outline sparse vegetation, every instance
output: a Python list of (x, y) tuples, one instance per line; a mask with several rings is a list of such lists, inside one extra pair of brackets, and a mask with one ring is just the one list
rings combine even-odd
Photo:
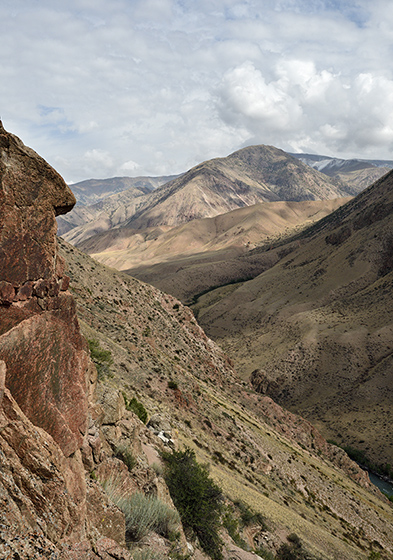
[(96, 339), (89, 339), (88, 342), (90, 353), (91, 358), (95, 365), (97, 370), (98, 378), (101, 382), (106, 376), (111, 376), (110, 366), (113, 365), (113, 360), (112, 356), (111, 351), (102, 349), (98, 340)]
[(197, 462), (194, 451), (187, 449), (183, 451), (171, 452), (165, 452), (161, 455), (165, 463), (164, 476), (174, 503), (180, 514), (185, 529), (191, 531), (197, 536), (204, 551), (215, 560), (222, 560), (222, 543), (218, 533), (220, 525), (220, 516), (223, 507), (221, 490), (210, 477), (208, 467)]
[(236, 501), (231, 505), (226, 506), (224, 514), (222, 518), (222, 524), (228, 532), (229, 535), (235, 544), (245, 550), (249, 550), (249, 547), (243, 538), (241, 532), (245, 527), (249, 527), (252, 525), (259, 525), (262, 530), (266, 530), (266, 524), (263, 516), (259, 513), (253, 512), (250, 507), (243, 502), (239, 501)]
[(153, 496), (148, 496), (139, 492), (129, 495), (123, 493), (120, 485), (115, 479), (111, 479), (103, 483), (103, 487), (111, 500), (125, 515), (126, 529), (126, 536), (130, 542), (137, 542), (146, 536), (149, 532), (153, 531), (171, 540), (173, 540), (179, 537), (179, 530), (180, 518), (178, 512), (170, 507), (159, 499)]
[(257, 549), (256, 548), (255, 552), (258, 556), (265, 560), (276, 560), (276, 558), (274, 554), (270, 551), (263, 547), (261, 547)]
[(115, 456), (123, 462), (124, 462), (130, 472), (133, 470), (137, 463), (137, 461), (135, 457), (130, 448), (124, 445), (120, 445), (116, 447), (115, 452)]
[(145, 549), (133, 551), (133, 560), (165, 560), (166, 558), (167, 557), (163, 555), (156, 551), (149, 548), (145, 548)]
[(306, 552), (297, 534), (293, 533), (287, 537), (288, 543), (282, 544), (277, 553), (277, 560), (318, 560)]
[(267, 528), (266, 524), (265, 519), (262, 514), (258, 512), (254, 512), (248, 505), (241, 501), (235, 501), (235, 506), (239, 509), (240, 513), (240, 518), (242, 526), (245, 527), (256, 525), (260, 526), (262, 530), (266, 530)]

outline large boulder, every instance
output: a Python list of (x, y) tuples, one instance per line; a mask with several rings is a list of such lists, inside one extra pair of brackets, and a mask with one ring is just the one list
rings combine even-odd
[(6, 281), (17, 289), (23, 286), (26, 282), (42, 278), (51, 279), (57, 275), (62, 276), (63, 264), (57, 253), (57, 245), (55, 236), (57, 229), (55, 217), (72, 209), (76, 202), (73, 194), (59, 174), (37, 154), (31, 149), (27, 147), (15, 136), (6, 132), (0, 120), (0, 281)]

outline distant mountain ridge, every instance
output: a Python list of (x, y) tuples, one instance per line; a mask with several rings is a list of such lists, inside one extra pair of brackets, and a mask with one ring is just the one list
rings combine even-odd
[(357, 169), (369, 168), (370, 167), (393, 169), (393, 160), (379, 160), (354, 158), (348, 159), (339, 158), (331, 156), (303, 153), (288, 153), (292, 156), (307, 164), (307, 165), (327, 174), (332, 174), (344, 168)]
[(347, 186), (339, 180), (330, 178), (274, 147), (261, 145), (244, 148), (224, 158), (218, 158), (201, 163), (190, 170), (149, 193), (138, 193), (138, 201), (134, 191), (124, 191), (124, 196), (120, 193), (104, 200), (102, 205), (76, 210), (67, 217), (69, 222), (77, 216), (74, 227), (67, 231), (63, 226), (58, 232), (66, 240), (77, 245), (91, 236), (108, 230), (114, 227), (124, 227), (136, 230), (159, 226), (167, 226), (172, 227), (196, 219), (212, 217), (246, 206), (262, 202), (289, 200), (293, 201), (330, 199), (355, 195), (353, 188)]
[(384, 175), (391, 169), (393, 169), (393, 160), (376, 160), (352, 159), (344, 159), (327, 156), (308, 154), (290, 154), (294, 157), (305, 163), (311, 167), (330, 177), (339, 179), (352, 188), (356, 194), (357, 194)]
[(99, 180), (91, 179), (71, 186), (77, 199), (77, 206), (67, 215), (58, 218), (58, 235), (64, 235), (73, 230), (72, 239), (77, 242), (80, 229), (87, 225), (88, 236), (116, 226), (119, 222), (123, 221), (143, 203), (144, 197), (163, 184), (176, 176), (163, 176), (161, 177), (124, 177)]
[(132, 187), (139, 190), (145, 194), (157, 188), (163, 184), (175, 178), (176, 175), (162, 176), (152, 177), (148, 176), (128, 177), (128, 176), (103, 179), (89, 179), (69, 185), (77, 200), (77, 204), (85, 206), (94, 204), (116, 193), (124, 191)]
[(124, 225), (137, 229), (161, 225), (175, 225), (196, 219), (215, 216), (241, 207), (263, 202), (286, 200), (298, 201), (336, 198), (344, 196), (350, 196), (354, 193), (344, 185), (318, 173), (275, 147), (260, 145), (242, 149), (224, 158), (218, 158), (204, 162), (152, 193), (149, 206), (134, 215)]

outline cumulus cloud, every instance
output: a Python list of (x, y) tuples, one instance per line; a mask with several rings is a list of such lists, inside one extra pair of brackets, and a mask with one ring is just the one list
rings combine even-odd
[(0, 3), (0, 30), (2, 35), (0, 96), (1, 114), (4, 125), (45, 157), (70, 181), (123, 174), (166, 174), (180, 172), (205, 159), (227, 154), (249, 143), (273, 144), (284, 149), (320, 152), (341, 156), (392, 158), (392, 112), (393, 78), (391, 70), (392, 17), (388, 1), (278, 0), (151, 0), (68, 0), (32, 2), (28, 0)]

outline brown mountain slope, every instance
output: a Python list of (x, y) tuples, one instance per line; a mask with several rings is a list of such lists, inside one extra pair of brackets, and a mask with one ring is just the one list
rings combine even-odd
[[(150, 283), (182, 300), (186, 301), (195, 294), (217, 285), (225, 283), (228, 279), (228, 273), (239, 274), (236, 270), (241, 267), (243, 277), (255, 276), (254, 257), (250, 260), (250, 270), (245, 266), (247, 255), (251, 248), (262, 243), (293, 232), (294, 228), (307, 225), (330, 213), (349, 199), (335, 199), (327, 201), (277, 202), (263, 203), (239, 209), (211, 218), (196, 220), (172, 228), (167, 232), (164, 227), (137, 231), (124, 228), (114, 229), (101, 236), (92, 238), (81, 244), (80, 248), (88, 253), (95, 251), (92, 256), (101, 262)], [(242, 264), (237, 265), (232, 262), (241, 258)]]
[(119, 193), (114, 194), (91, 206), (78, 206), (63, 219), (58, 219), (58, 234), (73, 244), (77, 244), (87, 238), (109, 230), (117, 226), (131, 216), (139, 209), (148, 204), (150, 191), (133, 187)]
[[(159, 226), (174, 226), (196, 219), (211, 217), (260, 202), (286, 200), (294, 201), (328, 199), (352, 195), (352, 191), (341, 182), (322, 174), (276, 148), (268, 146), (252, 146), (236, 152), (225, 158), (217, 158), (201, 164), (142, 198), (138, 198), (136, 203), (127, 199), (122, 200), (121, 193), (116, 197), (116, 204), (122, 208), (121, 220), (117, 216), (112, 221), (113, 207), (109, 207), (103, 214), (97, 215), (96, 208), (85, 210), (92, 213), (91, 217), (87, 214), (81, 215), (75, 229), (63, 235), (66, 240), (76, 245), (98, 232), (106, 231), (118, 226), (139, 230)], [(91, 224), (85, 221), (90, 219)]]
[(245, 379), (255, 370), (260, 370), (254, 374), (255, 386), (291, 409), (295, 410), (315, 422), (325, 435), (363, 450), (377, 462), (393, 463), (393, 441), (391, 437), (393, 384), (393, 171), (372, 186), (332, 214), (322, 220), (291, 242), (267, 253), (273, 266), (254, 279), (230, 290), (217, 290), (202, 297), (198, 305), (199, 321), (212, 338), (220, 342), (234, 361)]
[(319, 173), (277, 148), (262, 145), (249, 147), (236, 152), (225, 158), (218, 158), (200, 164), (178, 178), (152, 193), (149, 207), (136, 214), (123, 225), (137, 229), (162, 225), (177, 225), (191, 220), (225, 213), (234, 209), (264, 201), (287, 200), (311, 200), (335, 198), (352, 194), (346, 186)]
[[(241, 500), (265, 518), (266, 528), (256, 524), (243, 535), (252, 550), (260, 546), (274, 554), (288, 534), (296, 532), (310, 557), (321, 559), (366, 560), (372, 547), (382, 546), (385, 554), (391, 554), (393, 545), (389, 534), (393, 529), (393, 511), (388, 503), (380, 500), (377, 492), (368, 490), (366, 477), (337, 447), (327, 444), (309, 423), (283, 410), (270, 399), (252, 391), (247, 383), (241, 383), (226, 356), (201, 330), (190, 311), (173, 298), (124, 274), (109, 269), (61, 241), (62, 253), (67, 260), (81, 325), (87, 337), (99, 339), (103, 348), (111, 351), (114, 361), (110, 374), (101, 378), (98, 391), (103, 395), (121, 389), (130, 397), (134, 396), (146, 407), (149, 417), (158, 414), (165, 419), (175, 443), (195, 450), (198, 460), (209, 463), (211, 474), (231, 500)], [(225, 550), (225, 558), (235, 557), (244, 558), (245, 552), (231, 543)], [(359, 483), (354, 483), (344, 472), (350, 473)]]
[(357, 194), (361, 192), (370, 185), (389, 172), (392, 168), (384, 167), (372, 167), (364, 169), (352, 171), (339, 172), (335, 174), (335, 177), (344, 183), (348, 185), (351, 189), (355, 190)]

